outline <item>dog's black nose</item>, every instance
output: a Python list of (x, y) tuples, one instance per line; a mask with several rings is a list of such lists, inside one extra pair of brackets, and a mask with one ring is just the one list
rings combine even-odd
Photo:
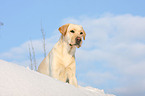
[(79, 44), (81, 42), (81, 38), (79, 37), (77, 37), (76, 40), (76, 44)]

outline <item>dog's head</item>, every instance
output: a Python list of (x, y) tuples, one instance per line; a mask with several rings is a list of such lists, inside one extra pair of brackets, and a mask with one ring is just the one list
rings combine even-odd
[(65, 43), (66, 41), (69, 45), (69, 46), (73, 47), (74, 46), (78, 48), (81, 47), (82, 41), (82, 37), (85, 41), (85, 38), (86, 34), (82, 26), (74, 24), (66, 24), (62, 26), (59, 28), (60, 33), (64, 36)]

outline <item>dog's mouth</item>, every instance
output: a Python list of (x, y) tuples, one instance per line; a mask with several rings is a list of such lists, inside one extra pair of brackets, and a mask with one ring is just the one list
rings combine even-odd
[(75, 47), (79, 48), (80, 46), (80, 44), (70, 44), (69, 43), (70, 47), (76, 46)]

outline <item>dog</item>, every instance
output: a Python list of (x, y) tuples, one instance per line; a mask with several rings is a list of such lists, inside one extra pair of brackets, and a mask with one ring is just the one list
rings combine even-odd
[(73, 85), (77, 87), (78, 86), (76, 76), (76, 69), (75, 56), (76, 46), (77, 48), (81, 47), (82, 43), (82, 37), (84, 41), (85, 39), (86, 33), (81, 25), (71, 24), (66, 24), (62, 26), (57, 30), (59, 30), (61, 34), (61, 38), (59, 40), (54, 46), (53, 48), (49, 53), (44, 59), (41, 63), (38, 68), (38, 72), (48, 75), (61, 81), (66, 82)]

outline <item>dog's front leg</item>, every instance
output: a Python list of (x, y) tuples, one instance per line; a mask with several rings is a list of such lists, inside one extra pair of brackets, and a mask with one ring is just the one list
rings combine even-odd
[(77, 81), (75, 74), (74, 74), (70, 77), (69, 78), (69, 83), (77, 87), (78, 86)]
[(69, 82), (69, 84), (71, 84), (77, 87), (77, 80), (75, 75), (75, 71), (70, 68), (67, 68), (66, 72), (67, 74), (67, 78)]
[(66, 82), (67, 77), (65, 67), (63, 65), (59, 65), (59, 67), (53, 70), (53, 74), (52, 77), (64, 82)]

